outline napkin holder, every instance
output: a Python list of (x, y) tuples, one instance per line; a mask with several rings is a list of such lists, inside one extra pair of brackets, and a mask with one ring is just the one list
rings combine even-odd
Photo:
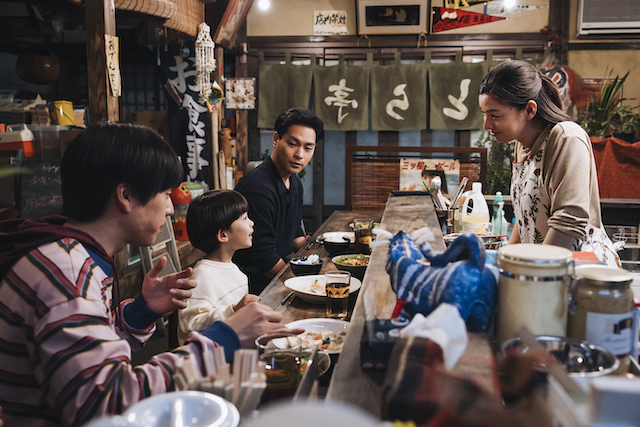
[(397, 319), (379, 319), (375, 319), (366, 321), (364, 326), (360, 344), (360, 361), (362, 370), (382, 370), (386, 369), (388, 361), (394, 346), (400, 334), (400, 329), (408, 325), (408, 320), (396, 318)]

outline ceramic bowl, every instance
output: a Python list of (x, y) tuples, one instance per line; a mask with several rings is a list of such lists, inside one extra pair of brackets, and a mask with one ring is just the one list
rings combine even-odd
[(295, 276), (310, 275), (316, 275), (320, 273), (323, 263), (321, 259), (316, 262), (317, 263), (312, 264), (308, 264), (300, 263), (301, 258), (294, 258), (290, 260), (291, 270)]
[[(572, 376), (587, 377), (587, 378), (605, 375), (612, 373), (619, 367), (619, 360), (608, 350), (603, 347), (583, 341), (565, 337), (540, 335), (536, 337), (536, 341), (544, 347), (566, 370)], [(528, 346), (522, 342), (520, 338), (514, 338), (505, 342), (502, 347), (503, 356), (528, 352)]]
[[(370, 256), (363, 254), (351, 254), (347, 255), (340, 255), (332, 257), (332, 261), (339, 270), (349, 271), (352, 276), (362, 280), (367, 268), (369, 262)], [(363, 265), (351, 265), (352, 262), (359, 263), (364, 262), (366, 263)], [(345, 265), (345, 262), (350, 263)]]

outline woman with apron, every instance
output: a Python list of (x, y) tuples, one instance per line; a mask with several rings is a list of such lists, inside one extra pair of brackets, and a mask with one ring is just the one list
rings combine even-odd
[(509, 243), (538, 243), (560, 246), (575, 251), (593, 251), (601, 261), (611, 266), (622, 266), (612, 243), (602, 227), (596, 166), (589, 137), (584, 130), (562, 111), (560, 95), (555, 84), (532, 65), (522, 61), (506, 61), (491, 70), (480, 85), (479, 103), (484, 117), (484, 129), (489, 130), (496, 141), (503, 143), (516, 140), (511, 188), (511, 193), (516, 221)]

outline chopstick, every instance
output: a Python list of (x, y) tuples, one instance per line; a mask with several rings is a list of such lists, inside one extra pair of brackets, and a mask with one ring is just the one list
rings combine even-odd
[(281, 305), (285, 305), (285, 304), (287, 301), (294, 293), (292, 290), (281, 302)]

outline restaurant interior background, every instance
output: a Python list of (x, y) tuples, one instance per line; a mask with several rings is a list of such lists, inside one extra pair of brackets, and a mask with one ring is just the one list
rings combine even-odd
[[(229, 8), (250, 7), (246, 19), (236, 22), (237, 33), (215, 50), (219, 66), (212, 76), (223, 88), (225, 79), (255, 78), (259, 89), (260, 57), (264, 56), (264, 65), (282, 64), (289, 56), (294, 64), (308, 64), (313, 54), (319, 66), (327, 67), (338, 64), (342, 56), (348, 65), (362, 65), (372, 53), (373, 64), (392, 65), (398, 52), (403, 65), (421, 62), (429, 52), (432, 64), (453, 62), (458, 52), (466, 63), (482, 62), (491, 51), (495, 61), (521, 57), (526, 60), (540, 61), (549, 47), (558, 64), (567, 67), (581, 77), (599, 82), (604, 78), (629, 74), (622, 88), (623, 104), (637, 110), (640, 94), (640, 15), (635, 28), (609, 29), (602, 34), (578, 35), (579, 0), (523, 0), (516, 2), (516, 11), (501, 11), (506, 19), (434, 33), (427, 22), (424, 34), (362, 34), (358, 24), (358, 9), (363, 0), (271, 0), (269, 10), (260, 10), (258, 1), (218, 0), (139, 0), (135, 2), (115, 1), (115, 32), (120, 40), (120, 67), (122, 79), (122, 95), (115, 100), (118, 119), (151, 125), (166, 136), (170, 133), (173, 101), (165, 88), (166, 68), (163, 57), (173, 46), (184, 47), (195, 40), (199, 15), (204, 17), (214, 35)], [(31, 97), (37, 94), (46, 102), (70, 100), (75, 109), (84, 109), (87, 124), (104, 117), (92, 111), (91, 103), (105, 94), (96, 94), (92, 81), (96, 59), (87, 55), (87, 34), (100, 28), (86, 21), (86, 7), (102, 7), (109, 2), (98, 0), (46, 0), (21, 0), (10, 2), (14, 7), (0, 7), (0, 94)], [(440, 157), (454, 156), (447, 149), (459, 147), (475, 147), (487, 136), (480, 130), (431, 129), (391, 131), (376, 131), (370, 130), (328, 130), (304, 174), (305, 202), (303, 214), (308, 231), (313, 231), (336, 209), (352, 208), (355, 201), (360, 200), (358, 208), (375, 207), (374, 200), (356, 198), (355, 192), (362, 188), (378, 185), (381, 179), (347, 182), (350, 165), (345, 153), (347, 146), (377, 146), (376, 150), (366, 152), (364, 156), (404, 155), (397, 149), (386, 152), (379, 147), (422, 147), (442, 150)], [(220, 126), (229, 128), (233, 148), (232, 163), (240, 176), (247, 167), (264, 158), (271, 146), (272, 129), (258, 127), (259, 106), (261, 101), (258, 96), (256, 109), (226, 109), (220, 115)], [(602, 202), (605, 224), (638, 226), (639, 197), (627, 191), (640, 185), (624, 185), (619, 195), (607, 193)], [(42, 84), (25, 81), (24, 58), (43, 53), (59, 59), (60, 71), (56, 80)], [(339, 11), (346, 15), (346, 35), (314, 35), (314, 15), (318, 11)], [(603, 9), (608, 14), (639, 14), (636, 0)], [(26, 115), (5, 110), (0, 112), (0, 122), (27, 121)], [(474, 4), (461, 10), (483, 14), (488, 5), (501, 4), (501, 0)], [(444, 0), (415, 1), (430, 12), (445, 6)], [(17, 8), (32, 13), (38, 10), (42, 14), (18, 18), (7, 11)], [(137, 12), (151, 6), (157, 16)], [(174, 11), (175, 16), (163, 15), (163, 6)], [(492, 195), (491, 186), (485, 181), (485, 194)], [(607, 170), (615, 173), (617, 165), (608, 165)], [(570, 111), (578, 119), (578, 111), (573, 107)], [(53, 131), (54, 139), (62, 133)], [(387, 4), (404, 3), (391, 0)]]

